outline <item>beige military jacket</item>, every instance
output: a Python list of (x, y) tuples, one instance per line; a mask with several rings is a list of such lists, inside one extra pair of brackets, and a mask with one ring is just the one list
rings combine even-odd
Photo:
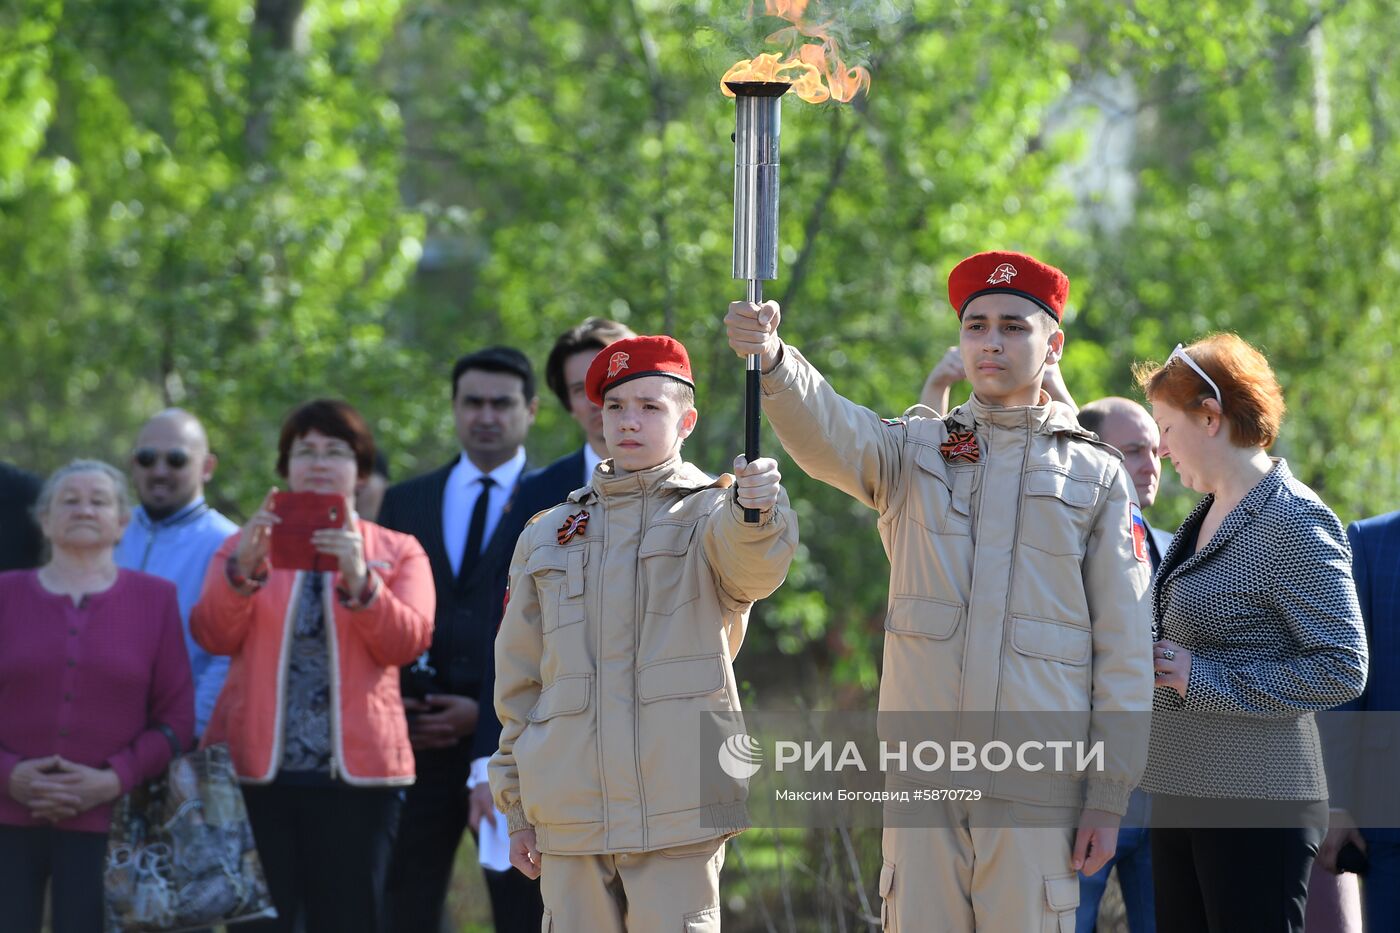
[(725, 836), (746, 828), (745, 785), (737, 781), (701, 788), (702, 754), (712, 759), (717, 749), (702, 750), (697, 742), (703, 712), (740, 710), (732, 662), (744, 639), (750, 608), (782, 584), (797, 546), (797, 524), (784, 495), (763, 525), (745, 524), (727, 474), (716, 480), (678, 458), (651, 470), (617, 476), (607, 460), (596, 469), (591, 485), (576, 491), (562, 504), (535, 516), (519, 538), (511, 566), (509, 603), (496, 642), (496, 709), (502, 725), (499, 748), (488, 765), (492, 792), (512, 831), (533, 825), (542, 853), (593, 854), (653, 850)]
[[(788, 454), (809, 475), (844, 491), (880, 513), (879, 529), (891, 570), (880, 700), (882, 739), (889, 723), (912, 718), (885, 716), (886, 711), (995, 711), (997, 716), (956, 716), (958, 738), (985, 743), (1016, 725), (1006, 712), (1077, 712), (1086, 743), (1105, 738), (1105, 763), (1069, 777), (1020, 771), (976, 777), (991, 796), (1034, 803), (1093, 807), (1122, 814), (1145, 765), (1147, 729), (1153, 689), (1149, 567), (1145, 547), (1135, 551), (1132, 514), (1136, 497), (1117, 452), (1081, 429), (1069, 408), (1045, 396), (1037, 407), (989, 408), (974, 398), (940, 419), (921, 406), (890, 422), (838, 395), (814, 367), (789, 345), (774, 370), (763, 377), (764, 409)], [(976, 447), (958, 448), (950, 433), (972, 432)]]

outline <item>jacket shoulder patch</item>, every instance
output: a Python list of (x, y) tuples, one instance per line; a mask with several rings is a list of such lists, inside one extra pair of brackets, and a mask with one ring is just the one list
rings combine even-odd
[(1135, 559), (1142, 563), (1149, 563), (1150, 559), (1147, 540), (1148, 530), (1143, 516), (1137, 503), (1129, 502), (1129, 518)]

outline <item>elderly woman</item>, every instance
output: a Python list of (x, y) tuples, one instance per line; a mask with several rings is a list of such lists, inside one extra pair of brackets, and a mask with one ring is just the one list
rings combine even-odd
[(435, 594), (428, 558), (416, 539), (363, 520), (352, 512), (356, 485), (372, 471), (375, 445), (363, 418), (342, 401), (316, 400), (296, 408), (284, 421), (278, 444), (277, 470), (293, 491), (331, 494), (344, 498), (345, 525), (313, 532), (314, 551), (337, 559), (335, 572), (308, 572), (269, 565), (271, 538), (278, 523), (272, 489), (246, 525), (217, 551), (190, 622), (194, 638), (212, 653), (232, 656), (230, 671), (203, 741), (227, 742), (244, 786), (246, 804), (278, 919), (248, 925), (249, 930), (294, 930), (301, 913), (307, 933), (372, 933), (383, 928), (383, 893), (401, 802), (401, 788), (414, 780), (414, 758), (409, 743), (397, 669), (425, 651), (431, 639)]
[(174, 585), (145, 573), (117, 569), (112, 554), (130, 516), (125, 478), (113, 466), (97, 461), (79, 459), (56, 471), (41, 488), (34, 511), (51, 555), (39, 569), (0, 573), (0, 919), (0, 926), (14, 933), (38, 933), (43, 919), (45, 887), (50, 889), (53, 933), (90, 933), (103, 927), (103, 868), (112, 802), (137, 784), (161, 774), (173, 755), (168, 738), (155, 726), (163, 723), (184, 743), (191, 742), (194, 720), (193, 686)]
[(1327, 822), (1327, 788), (1313, 713), (1358, 697), (1366, 678), (1366, 646), (1344, 530), (1333, 512), (1277, 458), (1266, 455), (1278, 434), (1284, 411), (1282, 392), (1264, 356), (1237, 336), (1222, 333), (1174, 351), (1163, 366), (1139, 368), (1138, 377), (1161, 433), (1160, 456), (1171, 461), (1186, 486), (1205, 495), (1178, 530), (1154, 580), (1156, 694), (1145, 789), (1153, 793), (1152, 857), (1158, 926), (1165, 931), (1302, 931), (1309, 873)]

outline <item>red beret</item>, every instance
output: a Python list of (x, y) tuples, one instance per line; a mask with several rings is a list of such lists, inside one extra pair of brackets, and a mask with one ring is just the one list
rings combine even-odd
[(1069, 279), (1062, 271), (1022, 253), (1003, 251), (987, 251), (965, 258), (950, 273), (948, 284), (949, 299), (960, 320), (968, 303), (980, 295), (991, 293), (1009, 293), (1029, 299), (1060, 322), (1069, 291)]
[(638, 336), (621, 339), (607, 346), (594, 357), (586, 375), (585, 387), (588, 400), (601, 406), (606, 391), (619, 384), (640, 377), (658, 375), (669, 377), (694, 387), (688, 354), (683, 345), (671, 337), (664, 336)]

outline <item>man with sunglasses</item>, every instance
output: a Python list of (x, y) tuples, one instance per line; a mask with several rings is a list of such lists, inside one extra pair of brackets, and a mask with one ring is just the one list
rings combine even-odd
[(223, 541), (239, 527), (204, 501), (204, 486), (214, 474), (218, 459), (210, 450), (207, 435), (200, 421), (187, 411), (171, 408), (154, 414), (141, 429), (132, 455), (131, 472), (139, 501), (114, 557), (119, 567), (147, 572), (172, 581), (177, 586), (179, 606), (195, 685), (196, 735), (203, 732), (228, 671), (229, 658), (210, 655), (194, 642), (189, 633), (189, 615), (200, 594), (209, 562)]

